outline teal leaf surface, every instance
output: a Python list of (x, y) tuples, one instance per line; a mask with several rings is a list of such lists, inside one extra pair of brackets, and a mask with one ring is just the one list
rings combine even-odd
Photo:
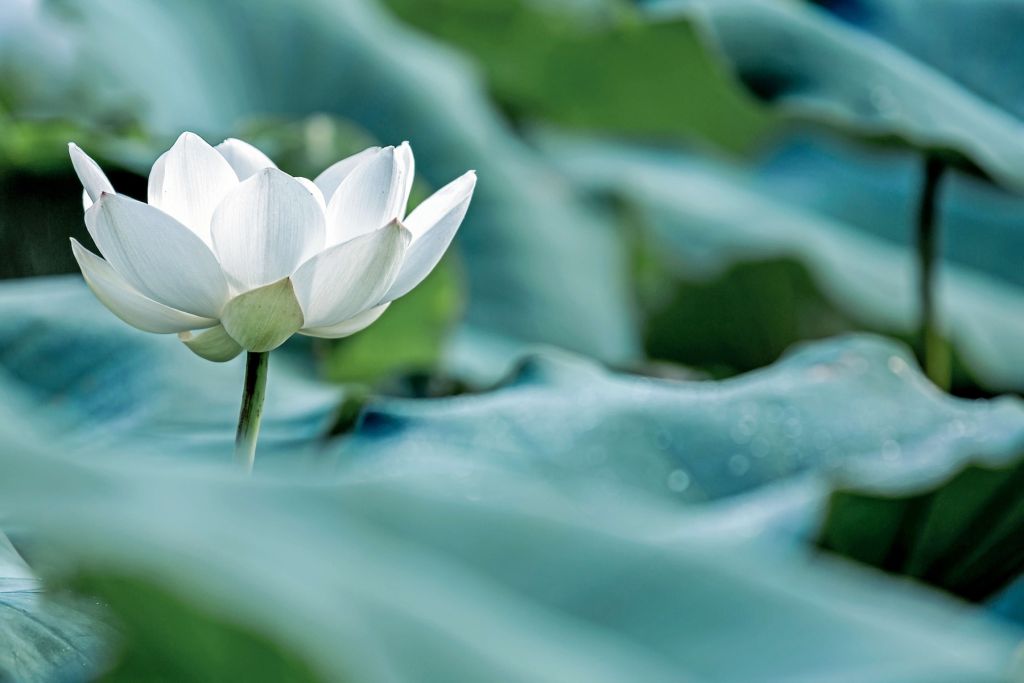
[(32, 572), (6, 536), (0, 531), (0, 681), (15, 683), (34, 683), (61, 679), (82, 680), (95, 671), (101, 637), (106, 631), (92, 616), (75, 607), (54, 603), (43, 594), (41, 583)]
[[(1017, 68), (1007, 68), (1024, 62), (1024, 45), (1016, 38), (1024, 29), (1024, 12), (1015, 0), (812, 0), (817, 4), (856, 27), (880, 38), (945, 74), (976, 94), (1019, 117), (1024, 116), (1024, 83), (1016, 76)], [(960, 30), (969, 25), (971, 30)]]
[[(314, 680), (461, 681), (498, 680), (547, 681), (826, 680), (1009, 681), (1015, 635), (928, 592), (905, 587), (823, 558), (702, 527), (699, 519), (648, 500), (630, 500), (613, 493), (585, 500), (545, 487), (543, 478), (495, 468), (458, 477), (406, 472), (403, 477), (318, 476), (316, 481), (253, 479), (191, 467), (156, 468), (140, 463), (111, 467), (108, 458), (82, 464), (61, 455), (3, 453), (0, 495), (20, 525), (31, 525), (35, 547), (61, 556), (64, 575), (105, 601), (119, 626), (112, 680), (138, 656), (162, 623), (189, 625), (189, 638), (175, 639), (178, 670), (216, 678), (259, 680)], [(269, 642), (261, 672), (252, 672), (252, 642)], [(816, 633), (813, 652), (806, 651), (807, 632)], [(61, 492), (47, 501), (40, 491)], [(209, 666), (195, 673), (191, 661)]]
[[(241, 396), (244, 357), (219, 365), (194, 356), (175, 336), (143, 333), (122, 323), (100, 304), (77, 275), (7, 282), (0, 290), (0, 392), (20, 420), (83, 459), (112, 451), (136, 457), (156, 454), (230, 461)], [(275, 453), (287, 452), (292, 459), (328, 432), (335, 408), (342, 398), (342, 389), (315, 380), (307, 362), (281, 351), (272, 358), (261, 451), (271, 459)]]
[[(901, 185), (899, 170), (883, 165), (878, 179), (866, 180), (870, 172), (847, 169), (836, 175), (834, 165), (781, 160), (758, 173), (699, 155), (582, 140), (542, 133), (537, 141), (574, 182), (598, 196), (618, 197), (637, 206), (644, 225), (651, 231), (658, 255), (678, 279), (700, 282), (718, 275), (735, 263), (792, 259), (804, 266), (835, 309), (876, 331), (910, 333), (916, 326), (917, 312), (915, 254), (892, 235), (898, 233), (899, 210), (878, 218), (893, 207), (893, 195)], [(1024, 311), (1024, 290), (1013, 281), (1019, 278), (1012, 247), (1018, 240), (1011, 218), (1016, 201), (1004, 195), (990, 196), (979, 188), (961, 183), (943, 220), (956, 223), (951, 239), (962, 246), (971, 230), (978, 247), (964, 255), (950, 255), (939, 271), (939, 317), (968, 369), (983, 386), (999, 390), (1024, 388), (1024, 317), (1006, 312)], [(700, 327), (702, 319), (679, 320), (679, 330)], [(816, 181), (831, 171), (836, 177), (821, 187)], [(878, 186), (881, 177), (893, 181), (885, 190)], [(991, 266), (983, 270), (977, 267), (980, 260)]]
[(1013, 398), (973, 402), (945, 396), (923, 378), (903, 346), (869, 336), (851, 336), (805, 346), (768, 368), (719, 382), (683, 382), (615, 375), (582, 360), (539, 357), (527, 361), (508, 384), (490, 394), (424, 401), (383, 399), (366, 406), (360, 426), (339, 452), (348, 469), (449, 477), (497, 468), (559, 484), (601, 487), (677, 502), (708, 501), (736, 495), (804, 473), (818, 473), (827, 481), (884, 481), (893, 476), (917, 485), (954, 472), (975, 457), (987, 457), (995, 464), (1012, 462), (1024, 445), (1024, 404)]
[(798, 3), (745, 0), (668, 0), (655, 4), (654, 12), (661, 17), (690, 16), (706, 28), (709, 41), (749, 90), (771, 106), (798, 119), (826, 125), (842, 133), (866, 139), (906, 146), (947, 159), (967, 170), (977, 171), (1008, 188), (1024, 192), (1024, 126), (1016, 116), (894, 45), (836, 19), (820, 8)]

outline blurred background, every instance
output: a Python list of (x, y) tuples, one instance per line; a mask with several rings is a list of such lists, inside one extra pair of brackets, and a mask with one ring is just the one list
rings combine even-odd
[(419, 160), (419, 199), (466, 168), (477, 168), (482, 182), (456, 253), (426, 288), (363, 336), (321, 351), (326, 374), (342, 380), (445, 370), (457, 378), (484, 385), (501, 376), (523, 345), (552, 344), (634, 371), (661, 373), (680, 365), (717, 378), (767, 365), (796, 341), (867, 329), (913, 341), (919, 318), (915, 234), (926, 157), (949, 161), (936, 203), (938, 244), (937, 306), (942, 335), (954, 348), (955, 391), (973, 395), (1024, 388), (1020, 209), (1022, 88), (1014, 66), (1020, 49), (1011, 38), (1022, 17), (1015, 2), (824, 2), (809, 8), (798, 3), (668, 2), (638, 6), (616, 1), (447, 0), (340, 3), (140, 3), (6, 0), (2, 17), (2, 277), (16, 278), (74, 271), (67, 236), (87, 241), (64, 143), (72, 138), (101, 161), (127, 193), (140, 195), (152, 160), (183, 130), (196, 130), (214, 144), (229, 135), (251, 140), (293, 174), (312, 176), (336, 158), (372, 143), (410, 140)]
[[(218, 680), (333, 680), (344, 669), (359, 680), (577, 680), (608, 633), (630, 632), (602, 662), (608, 680), (663, 680), (851, 680), (1006, 680), (1024, 611), (1021, 485), (1024, 367), (1024, 4), (1016, 0), (293, 0), (0, 0), (0, 391), (6, 399), (7, 484), (0, 483), (0, 520), (17, 550), (82, 595), (103, 595), (134, 633), (110, 680)], [(372, 144), (412, 143), (417, 169), (414, 204), (470, 167), (480, 183), (454, 248), (428, 280), (365, 332), (338, 342), (295, 337), (272, 372), (266, 442), (268, 462), (359, 463), (354, 481), (392, 482), (379, 492), (346, 489), (339, 503), (273, 486), (256, 501), (222, 476), (182, 472), (230, 443), (240, 367), (210, 369), (184, 349), (126, 328), (90, 300), (71, 255), (69, 236), (91, 247), (66, 142), (75, 141), (102, 165), (119, 191), (142, 198), (150, 166), (184, 129), (215, 143), (232, 136), (254, 143), (290, 174), (312, 177), (338, 159)], [(350, 555), (307, 555), (338, 533), (379, 549), (374, 523), (495, 582), (499, 556), (493, 534), (504, 533), (541, 559), (507, 580), (546, 604), (601, 627), (601, 635), (521, 615), (479, 583), (458, 592), (463, 575), (407, 548), (389, 550), (436, 579), (457, 606), (472, 597), (509, 618), (506, 647), (443, 656), (423, 671), (433, 640), (381, 617), (373, 633), (315, 614), (316, 597), (280, 588), (281, 602), (308, 600), (303, 619), (279, 627), (242, 597), (212, 618), (183, 607), (182, 595), (224, 595), (209, 564), (181, 559), (181, 574), (155, 588), (133, 577), (157, 570), (113, 536), (154, 543), (146, 558), (206, 556), (245, 525), (181, 535), (164, 526), (169, 515), (196, 529), (221, 495), (290, 540), (269, 550), (296, 561), (277, 568), (332, 596), (332, 579), (308, 573), (327, 561), (363, 591), (381, 567), (354, 566)], [(723, 643), (744, 637), (737, 617), (697, 654), (675, 651), (670, 617), (641, 600), (631, 614), (611, 587), (625, 571), (640, 593), (688, 570), (697, 581), (673, 608), (707, 617), (745, 597), (747, 608), (780, 612), (777, 641), (752, 648), (752, 669), (743, 669)], [(1009, 632), (957, 620), (962, 609), (837, 574), (747, 557), (746, 541), (769, 528), (789, 541), (768, 546), (822, 547), (987, 606)], [(693, 511), (687, 559), (668, 560), (628, 544), (673, 537), (671, 516), (632, 507), (638, 498), (717, 504), (765, 488), (765, 498)], [(491, 501), (477, 528), (435, 501), (379, 516), (395, 485), (429, 498), (452, 480), (458, 502)], [(552, 490), (582, 510), (612, 494), (616, 539), (565, 522)], [(762, 566), (774, 592), (716, 582), (708, 556), (729, 568)], [(598, 576), (570, 610), (574, 569), (557, 550), (570, 537)], [(183, 622), (197, 631), (190, 670), (163, 644)], [(571, 530), (501, 521), (524, 500)], [(821, 650), (785, 657), (817, 624), (809, 614), (831, 613)], [(117, 466), (129, 452), (162, 457), (160, 490), (151, 471)], [(922, 339), (922, 267), (931, 269), (933, 335)], [(542, 622), (568, 644), (553, 653), (522, 635)], [(962, 399), (1004, 397), (989, 405), (944, 396), (912, 368), (928, 353), (930, 380)], [(728, 380), (720, 389), (663, 388), (657, 380)], [(809, 585), (814, 606), (794, 614), (783, 596)], [(798, 474), (844, 468), (851, 479), (794, 483)], [(334, 640), (295, 646), (293, 635), (314, 623)], [(914, 636), (892, 642), (866, 627), (895, 621)], [(396, 400), (457, 396), (452, 410)], [(249, 671), (216, 649), (263, 658)], [(926, 661), (947, 635), (951, 661)], [(168, 507), (138, 513), (143, 491)], [(237, 581), (239, 567), (224, 559), (222, 581)], [(533, 671), (505, 660), (535, 652)], [(457, 549), (445, 545), (453, 528), (469, 539)], [(602, 547), (635, 559), (609, 565)], [(564, 412), (581, 395), (604, 397)], [(698, 617), (686, 638), (708, 632)], [(334, 669), (332, 641), (347, 658)], [(838, 389), (811, 386), (835, 375)], [(93, 550), (67, 550), (86, 537)], [(222, 626), (225, 612), (245, 628)]]

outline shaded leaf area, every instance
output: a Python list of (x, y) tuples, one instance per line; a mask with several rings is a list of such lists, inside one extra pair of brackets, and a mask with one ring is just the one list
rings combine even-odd
[[(242, 359), (216, 365), (192, 355), (173, 335), (151, 335), (128, 327), (103, 308), (77, 275), (8, 282), (0, 291), (0, 393), (25, 422), (84, 459), (112, 450), (136, 457), (151, 454), (230, 461), (244, 370)], [(297, 451), (310, 450), (313, 440), (327, 432), (342, 391), (314, 379), (301, 358), (282, 352), (273, 357), (260, 450), (271, 462), (275, 453), (297, 457)]]
[(615, 0), (540, 3), (528, 0), (389, 0), (385, 3), (405, 21), (469, 53), (480, 62), (494, 97), (516, 118), (541, 120), (578, 129), (647, 136), (700, 138), (732, 150), (748, 148), (771, 127), (768, 115), (739, 92), (705, 49), (696, 30), (689, 21), (646, 22), (632, 4)]
[[(655, 358), (668, 359), (705, 369), (716, 376), (725, 377), (762, 367), (775, 361), (793, 344), (802, 340), (817, 339), (854, 330), (860, 327), (826, 298), (805, 265), (791, 258), (737, 262), (715, 277), (693, 279), (677, 267), (663, 263), (657, 285), (644, 292), (640, 300), (647, 314), (644, 330), (647, 353)], [(651, 252), (664, 248), (655, 239)]]
[(867, 490), (840, 490), (832, 495), (819, 541), (822, 547), (891, 572), (913, 577), (975, 601), (988, 599), (1024, 572), (1024, 549), (1019, 541), (1024, 535), (1024, 458), (1018, 456), (1014, 461), (993, 466), (971, 464), (939, 485), (919, 491), (901, 484), (876, 486)]
[(260, 630), (234, 623), (231, 619), (207, 612), (204, 605), (180, 595), (144, 578), (126, 578), (111, 574), (78, 575), (68, 582), (78, 593), (101, 597), (109, 614), (116, 615), (117, 633), (109, 638), (107, 661), (98, 680), (106, 682), (243, 680), (248, 681), (279, 681), (286, 683), (343, 680), (324, 677), (313, 670), (305, 659), (281, 647)]
[[(534, 139), (577, 185), (599, 197), (617, 197), (630, 204), (633, 224), (648, 232), (646, 252), (655, 252), (663, 265), (660, 270), (687, 284), (720, 278), (735, 263), (792, 260), (807, 270), (821, 295), (804, 290), (785, 291), (802, 279), (793, 273), (763, 279), (761, 291), (753, 291), (741, 281), (721, 284), (725, 291), (749, 292), (748, 308), (736, 311), (754, 322), (771, 316), (771, 307), (781, 307), (776, 329), (790, 328), (793, 334), (829, 334), (852, 326), (909, 335), (918, 321), (915, 254), (894, 238), (908, 198), (894, 198), (902, 186), (898, 169), (910, 170), (899, 162), (876, 180), (866, 180), (873, 169), (836, 171), (838, 162), (783, 154), (760, 173), (698, 155), (589, 140), (542, 132)], [(1014, 253), (1005, 245), (1018, 239), (1013, 215), (1017, 200), (959, 181), (951, 187), (951, 200), (942, 220), (955, 225), (953, 245), (963, 244), (972, 225), (978, 234), (978, 247), (947, 259), (940, 270), (938, 303), (941, 319), (968, 374), (989, 391), (1024, 388), (1024, 319), (1006, 313), (1024, 308), (1024, 290), (1003, 278), (972, 267), (979, 258), (1008, 274)], [(679, 339), (696, 334), (719, 312), (715, 308), (696, 310), (681, 300), (678, 309), (671, 306), (673, 290), (662, 284), (668, 299), (646, 298), (662, 329), (675, 321)], [(721, 342), (719, 354), (745, 341), (761, 341), (752, 334)], [(805, 305), (810, 326), (800, 330), (791, 316)], [(863, 228), (888, 210), (895, 212), (882, 220), (888, 239), (878, 236), (881, 227)], [(895, 189), (883, 190), (880, 184), (891, 177)], [(730, 364), (743, 368), (742, 355)], [(672, 356), (677, 361), (694, 362), (686, 357)], [(827, 310), (822, 311), (821, 296), (828, 302)]]
[(815, 6), (750, 0), (666, 0), (652, 3), (657, 16), (690, 16), (707, 28), (709, 39), (752, 93), (787, 115), (824, 125), (853, 136), (912, 148), (941, 157), (969, 171), (979, 172), (1005, 187), (1024, 191), (1024, 127), (1017, 117), (895, 46), (848, 25)]
[[(489, 362), (470, 366), (484, 383), (497, 377), (525, 342), (551, 343), (614, 362), (630, 362), (639, 356), (620, 244), (611, 224), (572, 195), (538, 157), (521, 142), (489, 101), (471, 67), (446, 49), (400, 25), (369, 0), (342, 3), (314, 0), (278, 5), (233, 1), (224, 3), (182, 2), (171, 7), (159, 2), (138, 2), (127, 8), (118, 2), (61, 3), (61, 13), (40, 13), (29, 26), (63, 33), (77, 58), (72, 64), (32, 62), (41, 77), (70, 72), (97, 85), (79, 111), (81, 120), (102, 120), (107, 111), (123, 111), (127, 102), (149, 136), (167, 136), (168, 141), (182, 129), (194, 129), (214, 139), (235, 133), (255, 117), (297, 118), (321, 111), (350, 121), (376, 139), (393, 143), (408, 138), (416, 151), (419, 172), (428, 186), (436, 188), (472, 167), (481, 179), (457, 246), (464, 252), (469, 290), (465, 320), (449, 355), (450, 365), (460, 366), (463, 335), (495, 342), (474, 347), (490, 352)], [(601, 306), (580, 307), (579, 300), (601, 300)]]
[(0, 531), (0, 681), (15, 683), (33, 683), (58, 679), (83, 680), (95, 671), (97, 659), (101, 652), (102, 636), (109, 635), (92, 614), (83, 610), (81, 605), (60, 603), (42, 593), (41, 584), (4, 534)]
[(0, 245), (6, 256), (0, 264), (0, 278), (8, 278), (65, 273), (76, 268), (69, 241), (70, 237), (90, 243), (82, 217), (81, 186), (73, 174), (52, 175), (48, 173), (33, 174), (23, 173), (12, 174), (8, 172), (0, 175)]
[[(63, 576), (85, 576), (82, 587), (99, 592), (122, 627), (113, 669), (142, 681), (167, 679), (139, 661), (147, 646), (163, 657), (162, 628), (187, 625), (189, 634), (175, 638), (175, 671), (192, 681), (197, 671), (233, 680), (474, 681), (672, 681), (829, 680), (1008, 681), (1015, 636), (933, 595), (748, 538), (731, 538), (655, 501), (616, 496), (614, 486), (587, 501), (562, 496), (544, 477), (499, 467), (453, 478), (449, 470), (410, 472), (392, 460), (393, 476), (355, 476), (242, 480), (234, 472), (161, 467), (101, 458), (85, 464), (54, 453), (3, 453), (0, 493), (19, 523), (31, 524), (40, 564), (58, 555)], [(807, 632), (815, 632), (814, 652), (806, 651)], [(151, 618), (154, 608), (169, 622), (162, 626)]]
[[(82, 218), (81, 186), (70, 165), (67, 153), (67, 141), (76, 140), (87, 147), (109, 147), (103, 141), (102, 128), (82, 126), (59, 120), (45, 121), (12, 119), (0, 110), (0, 128), (4, 129), (0, 141), (0, 247), (6, 255), (0, 265), (0, 279), (78, 271), (68, 243), (71, 236), (86, 244), (92, 244)], [(122, 191), (137, 197), (145, 197), (145, 180), (118, 168), (108, 166), (110, 178)], [(130, 131), (121, 130), (117, 133), (129, 139)]]

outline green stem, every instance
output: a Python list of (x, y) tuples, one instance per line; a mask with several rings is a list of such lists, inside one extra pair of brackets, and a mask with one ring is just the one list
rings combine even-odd
[(235, 455), (238, 462), (248, 472), (252, 471), (262, 415), (269, 357), (269, 352), (247, 352), (246, 369), (242, 399), (235, 444)]
[(938, 243), (936, 224), (939, 185), (946, 169), (945, 161), (933, 156), (925, 158), (924, 178), (917, 218), (917, 240), (919, 271), (920, 323), (919, 332), (919, 349), (926, 375), (940, 388), (948, 389), (951, 382), (951, 365), (950, 350), (940, 333), (935, 304), (935, 268), (937, 260)]

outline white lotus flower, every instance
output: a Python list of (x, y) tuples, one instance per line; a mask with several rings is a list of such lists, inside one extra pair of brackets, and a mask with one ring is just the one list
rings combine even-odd
[(264, 352), (276, 348), (295, 333), (336, 339), (358, 332), (378, 319), (392, 301), (410, 291), (429, 274), (447, 249), (468, 208), (477, 178), (472, 170), (436, 192), (406, 218), (405, 211), (415, 170), (410, 145), (369, 149), (335, 163), (312, 181), (287, 175), (256, 147), (232, 138), (213, 148), (194, 133), (184, 133), (155, 163), (149, 176), (148, 204), (117, 193), (99, 166), (74, 143), (69, 145), (73, 165), (84, 187), (85, 224), (105, 260), (72, 239), (73, 251), (85, 279), (97, 298), (126, 323), (152, 333), (176, 333), (193, 352), (212, 361), (227, 361), (243, 351)]

